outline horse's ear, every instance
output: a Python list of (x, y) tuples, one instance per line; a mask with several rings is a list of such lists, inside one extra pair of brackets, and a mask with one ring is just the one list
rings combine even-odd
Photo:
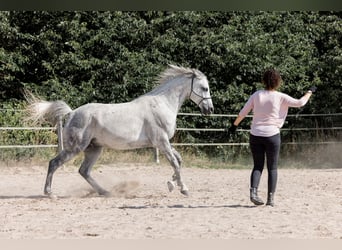
[(206, 77), (204, 73), (199, 70), (200, 69), (193, 68), (192, 70), (196, 77), (198, 78), (202, 78), (204, 75)]

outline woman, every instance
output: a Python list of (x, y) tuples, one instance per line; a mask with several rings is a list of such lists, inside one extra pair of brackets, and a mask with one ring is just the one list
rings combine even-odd
[(257, 91), (252, 94), (229, 129), (229, 134), (234, 133), (238, 125), (251, 110), (253, 110), (253, 116), (250, 133), (250, 146), (253, 158), (254, 166), (251, 174), (250, 183), (250, 200), (256, 205), (263, 205), (264, 203), (258, 195), (258, 188), (263, 169), (266, 155), (267, 168), (268, 170), (268, 193), (266, 205), (274, 206), (274, 194), (276, 190), (277, 180), (277, 167), (281, 141), (280, 136), (280, 129), (283, 125), (286, 118), (289, 107), (302, 107), (307, 103), (312, 94), (317, 88), (312, 86), (304, 96), (299, 99), (295, 99), (283, 93), (276, 91), (279, 87), (282, 81), (279, 72), (273, 69), (269, 69), (264, 72), (262, 81), (266, 89)]

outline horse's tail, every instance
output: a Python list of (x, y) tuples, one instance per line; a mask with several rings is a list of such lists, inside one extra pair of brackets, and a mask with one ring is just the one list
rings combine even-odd
[(27, 115), (26, 120), (32, 123), (36, 124), (40, 124), (44, 122), (47, 122), (54, 126), (58, 123), (59, 119), (63, 118), (67, 114), (73, 110), (63, 101), (46, 101), (40, 98), (36, 97), (30, 93), (26, 95), (26, 99), (28, 103), (26, 110)]

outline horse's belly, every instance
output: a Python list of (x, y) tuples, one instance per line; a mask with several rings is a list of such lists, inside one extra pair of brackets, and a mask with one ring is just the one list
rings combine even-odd
[(136, 143), (138, 142), (126, 143), (128, 142), (123, 143), (111, 142), (113, 143), (108, 143), (105, 145), (103, 145), (103, 146), (114, 149), (121, 150), (125, 150), (141, 148), (149, 147), (152, 146), (148, 143), (140, 143), (142, 142)]
[(124, 136), (126, 137), (120, 136), (115, 136), (107, 134), (107, 135), (100, 138), (96, 137), (93, 142), (98, 145), (114, 149), (123, 150), (138, 148), (148, 147), (152, 145), (151, 144), (146, 138), (137, 138), (131, 135), (132, 136)]

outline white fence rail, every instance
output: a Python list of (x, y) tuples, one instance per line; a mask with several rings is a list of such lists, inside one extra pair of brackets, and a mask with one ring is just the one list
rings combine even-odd
[[(57, 128), (53, 127), (0, 127), (0, 131), (9, 130), (46, 130), (57, 131), (58, 137), (58, 145), (51, 144), (43, 145), (0, 145), (0, 149), (28, 148), (57, 148), (61, 151), (63, 149), (62, 138), (62, 122), (59, 122)], [(172, 143), (173, 146), (248, 146), (250, 143), (232, 143), (228, 142), (226, 143), (222, 142), (218, 143), (190, 143), (184, 142), (182, 143)], [(294, 131), (306, 131), (329, 130), (342, 130), (342, 127), (339, 126), (335, 127), (323, 127), (301, 128), (283, 128), (280, 130), (285, 131), (289, 130)], [(226, 128), (177, 128), (176, 131), (199, 131), (224, 132)], [(288, 117), (325, 117), (342, 116), (342, 113), (334, 113), (332, 114), (302, 114), (288, 115)], [(342, 143), (341, 141), (326, 141), (322, 142), (288, 142), (283, 144), (293, 145), (300, 144), (338, 144)], [(219, 117), (234, 118), (238, 115), (214, 114), (209, 117)], [(201, 116), (201, 113), (179, 113), (178, 116)], [(155, 161), (159, 164), (159, 153), (158, 149), (155, 149)], [(237, 129), (237, 131), (244, 132), (248, 132), (248, 129)], [(246, 117), (251, 117), (250, 115)]]

